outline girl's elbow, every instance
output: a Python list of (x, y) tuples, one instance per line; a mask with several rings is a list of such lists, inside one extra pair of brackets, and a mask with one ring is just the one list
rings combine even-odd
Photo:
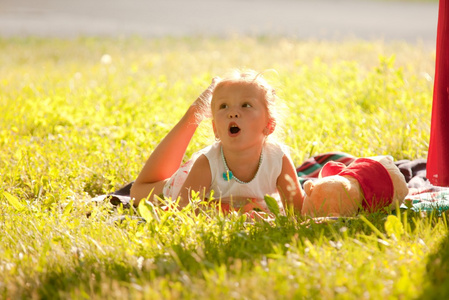
[(140, 194), (138, 192), (139, 188), (139, 184), (137, 183), (133, 183), (130, 190), (130, 197), (133, 202), (133, 204), (136, 208), (140, 202), (141, 198), (141, 197), (137, 196)]

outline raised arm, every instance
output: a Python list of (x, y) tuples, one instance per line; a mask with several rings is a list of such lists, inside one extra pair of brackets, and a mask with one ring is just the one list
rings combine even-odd
[(191, 106), (182, 118), (160, 143), (151, 154), (134, 183), (131, 189), (131, 197), (135, 199), (134, 203), (136, 206), (141, 199), (147, 197), (149, 193), (153, 190), (153, 194), (161, 194), (165, 181), (173, 175), (180, 166), (186, 150), (189, 143), (198, 126), (195, 120), (195, 108)]
[(183, 117), (165, 137), (155, 149), (149, 157), (140, 173), (134, 183), (131, 189), (131, 197), (134, 198), (134, 205), (137, 205), (141, 199), (145, 198), (153, 189), (153, 194), (161, 194), (165, 183), (179, 168), (188, 145), (194, 134), (199, 124), (205, 116), (209, 106), (212, 93), (218, 78), (214, 78), (211, 84), (196, 100), (189, 108)]

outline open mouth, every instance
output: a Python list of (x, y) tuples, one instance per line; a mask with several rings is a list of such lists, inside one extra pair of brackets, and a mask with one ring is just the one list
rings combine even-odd
[(234, 124), (230, 126), (229, 130), (231, 134), (237, 134), (240, 130), (240, 128), (236, 125)]

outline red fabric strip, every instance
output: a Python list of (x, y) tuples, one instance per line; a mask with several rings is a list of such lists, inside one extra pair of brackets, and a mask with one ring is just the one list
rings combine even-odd
[(365, 199), (362, 203), (362, 206), (370, 212), (376, 211), (391, 204), (394, 194), (394, 187), (390, 175), (384, 166), (380, 163), (371, 159), (363, 158), (358, 158), (346, 168), (342, 163), (329, 162), (324, 166), (321, 173), (322, 177), (330, 176), (334, 175), (354, 177), (360, 184)]
[(449, 120), (448, 116), (449, 112), (449, 0), (439, 0), (439, 12), (437, 32), (435, 74), (433, 99), (430, 138), (427, 165), (427, 177), (432, 184), (438, 186), (449, 186)]

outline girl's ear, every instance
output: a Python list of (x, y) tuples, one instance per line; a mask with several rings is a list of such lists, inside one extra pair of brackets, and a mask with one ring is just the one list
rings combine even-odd
[(273, 133), (275, 129), (276, 125), (276, 121), (274, 119), (270, 118), (265, 129), (264, 130), (264, 134), (267, 136)]

